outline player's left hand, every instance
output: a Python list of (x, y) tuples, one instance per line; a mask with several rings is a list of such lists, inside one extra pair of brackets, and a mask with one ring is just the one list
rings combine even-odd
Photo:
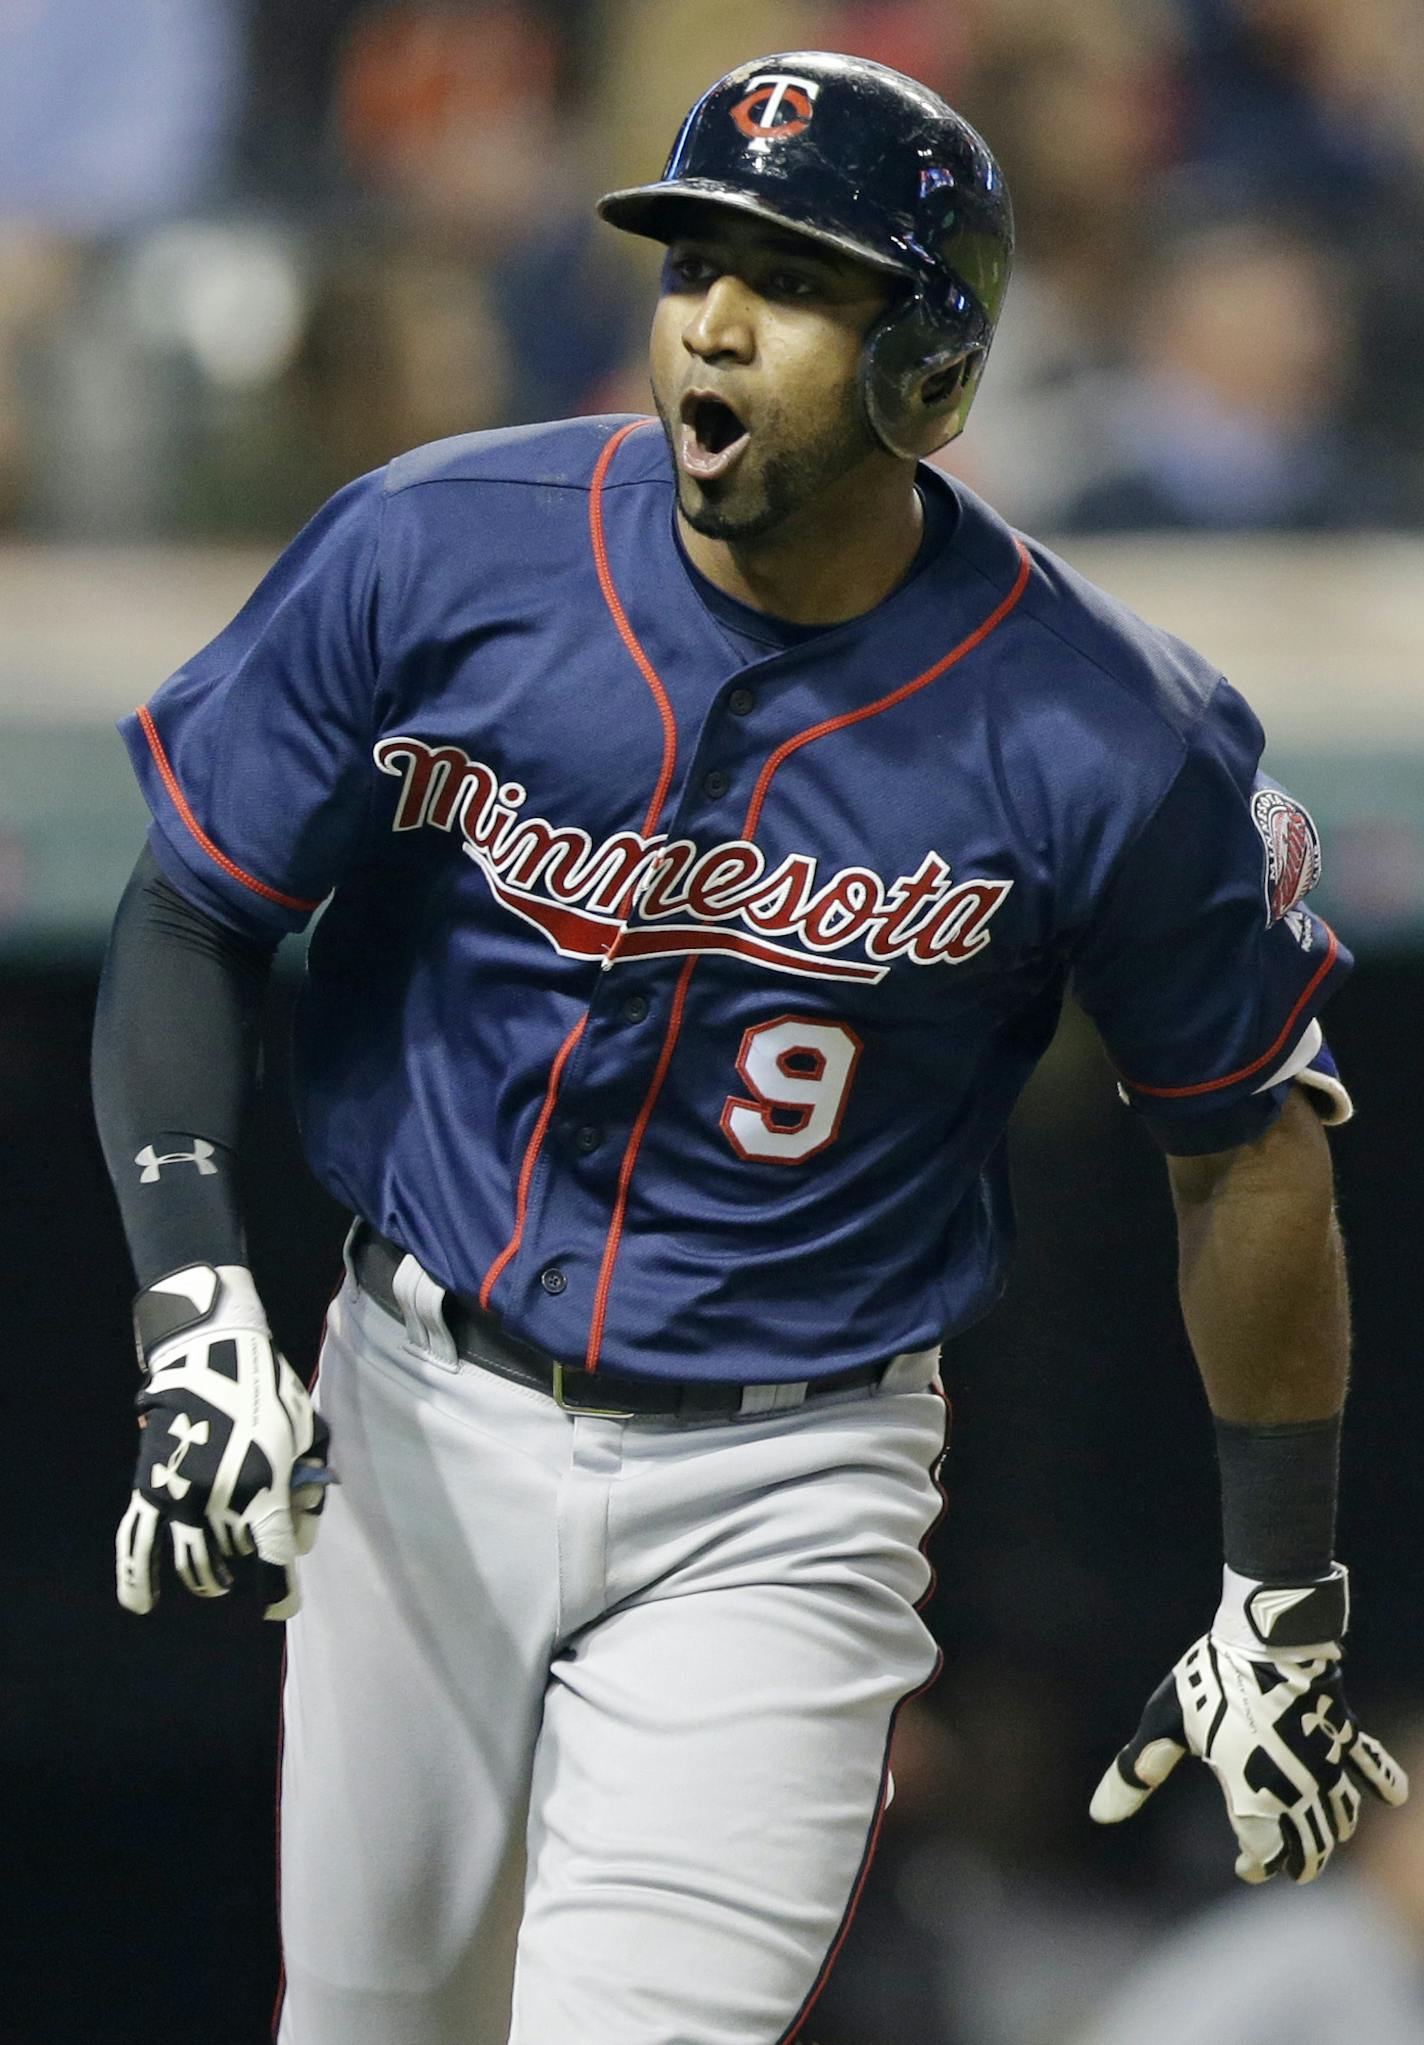
[(1150, 1700), (1136, 1733), (1107, 1770), (1092, 1799), (1090, 1814), (1099, 1823), (1116, 1823), (1134, 1814), (1188, 1752), (1204, 1760), (1218, 1779), (1239, 1847), (1234, 1870), (1243, 1880), (1257, 1884), (1284, 1870), (1298, 1884), (1313, 1880), (1356, 1827), (1363, 1787), (1391, 1806), (1405, 1803), (1409, 1786), (1406, 1774), (1379, 1743), (1361, 1731), (1343, 1694), (1339, 1660), (1348, 1618), (1348, 1575), (1338, 1563), (1325, 1579), (1302, 1585), (1267, 1585), (1225, 1571), (1222, 1602), (1210, 1632), (1193, 1644)]
[(300, 1607), (295, 1564), (313, 1545), (328, 1483), (329, 1431), (297, 1374), (274, 1346), (250, 1274), (238, 1267), (195, 1265), (148, 1288), (135, 1304), (135, 1327), (147, 1382), (138, 1396), (141, 1436), (133, 1493), (116, 1539), (117, 1599), (134, 1613), (148, 1613), (157, 1599), (161, 1548), (169, 1545), (177, 1578), (197, 1597), (221, 1597), (234, 1583), (233, 1561), (251, 1557), (266, 1619), (285, 1620)]

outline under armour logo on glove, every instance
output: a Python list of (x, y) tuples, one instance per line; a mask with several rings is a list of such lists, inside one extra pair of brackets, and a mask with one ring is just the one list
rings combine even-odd
[(179, 1444), (165, 1463), (154, 1463), (150, 1480), (153, 1489), (166, 1489), (175, 1500), (183, 1498), (191, 1488), (190, 1480), (179, 1475), (181, 1463), (191, 1447), (207, 1445), (211, 1424), (206, 1420), (194, 1423), (186, 1413), (177, 1413), (170, 1422), (169, 1433)]
[(1254, 1884), (1283, 1871), (1298, 1883), (1313, 1880), (1356, 1827), (1364, 1788), (1389, 1805), (1404, 1804), (1409, 1790), (1406, 1774), (1379, 1743), (1361, 1731), (1343, 1694), (1339, 1655), (1348, 1617), (1348, 1574), (1337, 1564), (1329, 1577), (1305, 1586), (1264, 1586), (1226, 1570), (1222, 1603), (1211, 1631), (1192, 1646), (1150, 1699), (1136, 1733), (1106, 1772), (1092, 1799), (1091, 1815), (1098, 1823), (1114, 1823), (1131, 1816), (1188, 1752), (1204, 1760), (1217, 1777), (1238, 1842), (1236, 1874)]
[(1336, 1766), (1355, 1736), (1354, 1728), (1347, 1724), (1337, 1729), (1330, 1721), (1329, 1712), (1332, 1700), (1328, 1697), (1321, 1702), (1316, 1710), (1304, 1714), (1301, 1721), (1301, 1729), (1304, 1734), (1320, 1733), (1329, 1740), (1328, 1766)]
[(166, 1544), (179, 1580), (197, 1597), (220, 1597), (231, 1587), (239, 1558), (252, 1558), (269, 1619), (285, 1619), (299, 1608), (296, 1560), (311, 1548), (332, 1473), (327, 1463), (329, 1432), (299, 1378), (273, 1345), (251, 1278), (241, 1267), (194, 1266), (148, 1287), (135, 1304), (135, 1329), (148, 1381), (138, 1400), (142, 1433), (133, 1493), (117, 1537), (117, 1587), (120, 1603), (136, 1613), (148, 1613), (157, 1597), (160, 1557)]

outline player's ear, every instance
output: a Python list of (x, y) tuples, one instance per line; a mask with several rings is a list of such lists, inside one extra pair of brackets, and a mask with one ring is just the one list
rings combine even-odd
[(967, 354), (950, 365), (939, 368), (926, 377), (920, 388), (920, 401), (928, 409), (938, 409), (949, 405), (958, 394), (965, 380), (972, 358), (972, 354)]

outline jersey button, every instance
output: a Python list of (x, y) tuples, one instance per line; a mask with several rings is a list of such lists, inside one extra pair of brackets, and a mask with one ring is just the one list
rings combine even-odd
[(722, 770), (714, 769), (705, 776), (702, 786), (705, 794), (710, 798), (716, 800), (726, 795), (730, 786), (730, 777)]
[(546, 1293), (556, 1296), (560, 1294), (566, 1289), (567, 1281), (565, 1274), (557, 1267), (550, 1267), (541, 1272), (540, 1283)]
[(754, 707), (756, 699), (752, 691), (744, 687), (740, 687), (732, 691), (728, 699), (728, 706), (731, 712), (739, 717), (748, 715)]
[(603, 1130), (595, 1125), (583, 1125), (576, 1131), (575, 1143), (578, 1150), (586, 1155), (595, 1151), (603, 1141)]
[(649, 1000), (641, 994), (633, 994), (626, 999), (623, 1006), (624, 1017), (631, 1023), (640, 1023), (647, 1018), (649, 1011)]

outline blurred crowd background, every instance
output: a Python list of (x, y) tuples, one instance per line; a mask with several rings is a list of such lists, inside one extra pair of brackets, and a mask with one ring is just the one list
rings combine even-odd
[[(275, 1979), (271, 1787), (279, 1642), (249, 1612), (177, 1603), (140, 1627), (112, 1605), (109, 1542), (129, 1484), (128, 1273), (88, 1111), (85, 1061), (100, 942), (144, 827), (109, 719), (223, 623), (277, 546), (340, 483), (423, 439), (537, 417), (648, 407), (642, 353), (657, 254), (593, 221), (597, 193), (656, 173), (690, 100), (733, 62), (803, 45), (859, 51), (922, 77), (980, 125), (1008, 171), (1022, 256), (972, 427), (945, 465), (1156, 615), (1191, 597), (1248, 697), (1275, 674), (1274, 766), (1323, 815), (1329, 901), (1361, 958), (1329, 1031), (1361, 1112), (1335, 1143), (1360, 1328), (1340, 1549), (1358, 1576), (1352, 1692), (1424, 1781), (1424, 1489), (1414, 1475), (1424, 1413), (1424, 1189), (1424, 13), (1419, 0), (289, 0), (0, 0), (0, 1141), (9, 1397), (0, 1891), (0, 2045), (259, 2045)], [(946, 1360), (957, 1419), (932, 1621), (947, 1653), (943, 1680), (902, 1722), (893, 1804), (874, 1878), (807, 2045), (1420, 2045), (1424, 2038), (1424, 1803), (1375, 1823), (1315, 1891), (1232, 1892), (1230, 1836), (1205, 1771), (1185, 1770), (1128, 1829), (1097, 1834), (1085, 1817), (1096, 1775), (1215, 1604), (1218, 1559), (1211, 1435), (1173, 1303), (1171, 1226), (1161, 1165), (1119, 1108), (1100, 1050), (1071, 1014), (1014, 1135), (1024, 1246), (1007, 1303)], [(252, 1166), (253, 1258), (288, 1353), (310, 1363), (343, 1223), (302, 1174), (284, 1104), (287, 979), (272, 1017)]]
[(816, 0), (102, 0), (9, 0), (0, 12), (0, 525), (28, 535), (283, 534), (339, 483), (409, 445), (474, 426), (644, 405), (642, 343), (651, 258), (593, 222), (591, 198), (660, 168), (680, 109), (731, 62), (780, 48), (846, 48), (908, 70), (942, 92), (989, 136), (1017, 197), (1023, 249), (1011, 307), (963, 467), (1012, 519), (1061, 531), (1134, 528), (1320, 530), (1418, 523), (1424, 515), (1424, 29), (1417, 0)]

